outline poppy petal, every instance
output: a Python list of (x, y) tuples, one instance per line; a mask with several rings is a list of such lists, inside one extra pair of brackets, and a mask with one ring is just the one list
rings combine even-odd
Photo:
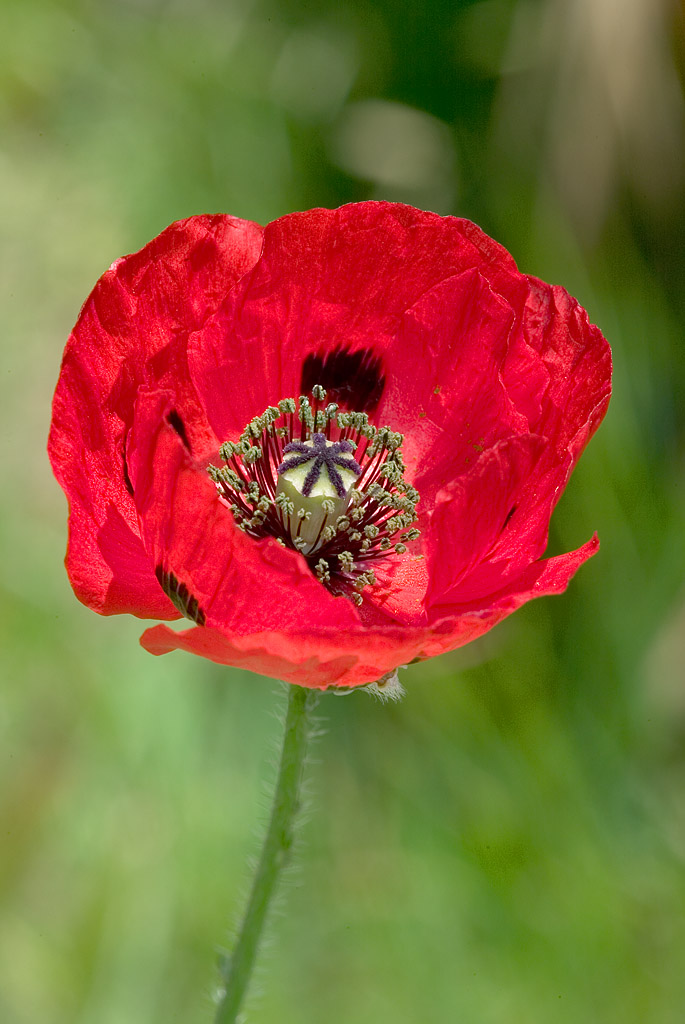
[[(435, 285), (474, 266), (505, 286), (522, 310), (528, 290), (508, 253), (470, 222), (420, 211), (400, 204), (371, 202), (345, 206), (337, 210), (318, 209), (286, 216), (265, 227), (263, 252), (255, 267), (228, 296), (220, 311), (190, 341), (188, 359), (192, 378), (204, 402), (209, 422), (220, 439), (231, 439), (267, 405), (302, 393), (303, 375), (310, 384), (312, 358), (320, 362), (323, 378), (317, 382), (333, 390), (332, 399), (363, 412), (365, 403), (355, 400), (368, 393), (382, 403), (382, 390), (374, 386), (388, 377), (385, 356), (397, 333), (403, 314)], [(358, 356), (373, 381), (356, 371), (359, 387), (346, 392), (340, 374), (351, 369), (348, 358)], [(336, 384), (344, 389), (337, 395)]]
[(222, 503), (203, 463), (195, 463), (168, 422), (169, 396), (162, 392), (140, 392), (136, 406), (136, 417), (129, 450), (132, 484), (146, 548), (156, 567), (178, 580), (199, 605), (204, 623), (243, 635), (268, 629), (288, 631), (313, 630), (333, 622), (341, 629), (358, 625), (359, 617), (352, 603), (342, 598), (336, 598), (314, 578), (302, 556), (271, 539), (255, 540), (238, 529), (228, 508)]
[(137, 388), (147, 380), (169, 389), (174, 395), (177, 432), (199, 452), (217, 447), (193, 390), (187, 371), (185, 350), (188, 334), (211, 314), (229, 287), (255, 262), (261, 247), (261, 229), (252, 223), (221, 215), (214, 217), (195, 217), (172, 225), (139, 252), (119, 260), (103, 275), (85, 304), (65, 350), (60, 377), (54, 399), (49, 452), (54, 471), (70, 502), (70, 529), (66, 565), (79, 599), (104, 615), (127, 611), (140, 616), (175, 617), (175, 610), (161, 591), (141, 541), (126, 460), (126, 450)]
[[(588, 542), (574, 551), (547, 559), (540, 560), (527, 567), (521, 574), (499, 590), (479, 595), (464, 591), (459, 602), (437, 605), (431, 607), (431, 618), (435, 616), (435, 624), (431, 631), (431, 638), (422, 651), (421, 657), (431, 657), (462, 646), (486, 632), (527, 602), (538, 597), (562, 593), (579, 567), (599, 551), (599, 542), (596, 533)], [(483, 578), (481, 588), (484, 592), (496, 581)]]

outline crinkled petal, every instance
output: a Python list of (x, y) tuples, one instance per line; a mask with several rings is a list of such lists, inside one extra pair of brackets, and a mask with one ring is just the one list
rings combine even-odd
[(503, 532), (514, 528), (520, 496), (527, 489), (529, 480), (536, 477), (536, 467), (546, 447), (545, 439), (529, 435), (502, 440), (480, 455), (471, 470), (452, 481), (437, 494), (434, 505), (427, 518), (426, 545), (428, 564), (427, 605), (433, 606), (452, 600), (460, 585), (474, 569), (490, 562)]
[(375, 681), (397, 666), (448, 652), (476, 639), (529, 600), (563, 591), (578, 567), (596, 552), (599, 542), (594, 538), (577, 551), (537, 563), (501, 593), (492, 595), (487, 604), (474, 602), (472, 606), (447, 606), (436, 610), (430, 625), (419, 628), (396, 625), (371, 626), (350, 631), (325, 628), (317, 635), (307, 632), (266, 631), (249, 635), (229, 634), (217, 628), (197, 627), (178, 632), (161, 624), (143, 632), (141, 643), (151, 654), (160, 655), (176, 650), (184, 650), (219, 663), (243, 668), (288, 682), (315, 688), (359, 686)]
[(499, 591), (491, 591), (486, 595), (464, 594), (461, 602), (446, 603), (431, 608), (431, 635), (420, 656), (428, 658), (460, 647), (482, 635), (529, 601), (536, 598), (563, 592), (578, 568), (599, 550), (599, 542), (596, 533), (588, 542), (575, 551), (535, 562)]
[(428, 641), (429, 630), (409, 630), (399, 625), (349, 631), (329, 627), (317, 635), (309, 631), (268, 631), (246, 635), (225, 632), (217, 628), (197, 627), (178, 632), (161, 624), (145, 631), (141, 638), (142, 647), (157, 656), (178, 649), (200, 655), (218, 663), (249, 669), (254, 672), (304, 686), (323, 689), (333, 685), (342, 687), (359, 686), (374, 682), (399, 665), (411, 662)]
[[(468, 221), (420, 211), (400, 204), (367, 202), (332, 210), (320, 209), (286, 216), (265, 227), (263, 252), (253, 271), (245, 276), (210, 322), (190, 340), (189, 355), (191, 374), (215, 432), (222, 439), (234, 439), (247, 421), (281, 398), (299, 395), (306, 359), (320, 356), (324, 363), (335, 352), (369, 353), (369, 372), (383, 382), (391, 372), (386, 359), (404, 313), (435, 285), (468, 269), (477, 267), (494, 288), (500, 285), (518, 308), (522, 309), (528, 289), (505, 250)], [(337, 380), (349, 407), (364, 411), (353, 390), (344, 392), (348, 382)], [(329, 388), (333, 385), (325, 368), (318, 382)], [(443, 311), (448, 319), (455, 312), (450, 308)], [(329, 368), (346, 364), (329, 362)], [(399, 363), (393, 360), (392, 374)]]
[[(407, 662), (462, 645), (484, 632), (530, 598), (563, 590), (577, 567), (597, 549), (596, 538), (577, 551), (543, 561), (551, 513), (583, 448), (606, 411), (610, 388), (610, 354), (602, 335), (565, 291), (520, 274), (509, 254), (471, 223), (388, 203), (364, 203), (286, 216), (265, 228), (227, 217), (198, 217), (173, 225), (143, 250), (114, 264), (88, 299), (67, 347), (55, 399), (49, 455), (70, 502), (69, 574), (79, 597), (96, 610), (173, 618), (181, 611), (198, 624), (179, 634), (162, 625), (146, 632), (141, 642), (156, 654), (177, 648), (309, 686), (363, 685)], [(391, 553), (374, 564), (378, 583), (368, 588), (361, 608), (328, 592), (313, 576), (303, 557), (268, 538), (256, 541), (239, 530), (205, 470), (222, 440), (235, 440), (249, 420), (284, 397), (296, 396), (320, 382), (342, 406), (369, 412), (373, 421), (404, 433), (408, 478), (419, 490), (420, 541), (402, 558)]]
[(144, 383), (165, 387), (174, 394), (178, 428), (198, 453), (217, 447), (188, 376), (185, 345), (189, 334), (213, 312), (228, 290), (257, 259), (261, 246), (261, 228), (251, 223), (222, 215), (195, 217), (172, 225), (139, 252), (117, 261), (100, 280), (85, 305), (67, 345), (54, 400), (49, 452), (55, 474), (70, 502), (70, 529), (66, 565), (78, 598), (102, 614), (129, 612), (137, 615), (172, 618), (177, 614), (159, 587), (140, 538), (126, 462), (126, 448), (137, 388)]
[(145, 546), (159, 575), (173, 576), (197, 604), (205, 624), (242, 635), (269, 630), (288, 632), (306, 629), (315, 634), (321, 626), (356, 627), (360, 620), (353, 603), (330, 594), (310, 572), (303, 557), (270, 538), (255, 540), (238, 529), (228, 508), (222, 502), (203, 464), (194, 461), (168, 422), (169, 396), (162, 392), (141, 392), (136, 405), (136, 417), (129, 448), (131, 478)]
[(511, 435), (528, 433), (528, 422), (512, 402), (500, 376), (515, 320), (514, 309), (491, 286), (478, 270), (471, 269), (437, 284), (405, 313), (395, 340), (385, 359), (390, 373), (379, 416), (404, 435), (403, 455), (411, 478), (420, 492), (422, 509), (431, 508), (436, 492), (469, 469), (482, 450)]

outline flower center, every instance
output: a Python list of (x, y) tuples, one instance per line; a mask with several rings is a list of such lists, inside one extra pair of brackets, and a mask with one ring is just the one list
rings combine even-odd
[(347, 596), (360, 606), (363, 588), (376, 582), (371, 563), (392, 551), (403, 555), (407, 543), (417, 539), (420, 532), (410, 526), (415, 522), (419, 493), (404, 480), (405, 467), (401, 455), (402, 436), (387, 427), (375, 428), (365, 413), (340, 412), (336, 404), (325, 404), (326, 391), (318, 385), (312, 389), (312, 398), (284, 399), (250, 422), (236, 442), (224, 442), (219, 451), (225, 465), (207, 467), (221, 500), (229, 507), (239, 528), (254, 538), (272, 536), (280, 543), (303, 554), (315, 575), (333, 594)]

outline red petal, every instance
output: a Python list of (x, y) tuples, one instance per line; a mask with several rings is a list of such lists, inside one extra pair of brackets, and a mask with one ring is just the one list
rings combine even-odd
[(572, 552), (536, 562), (498, 591), (492, 591), (487, 596), (463, 595), (462, 601), (433, 606), (429, 611), (433, 625), (429, 642), (422, 648), (421, 657), (431, 657), (462, 646), (486, 632), (528, 601), (540, 597), (563, 592), (578, 568), (599, 550), (599, 542), (596, 533), (584, 546)]
[(362, 622), (353, 604), (344, 598), (334, 598), (312, 575), (302, 557), (269, 539), (256, 541), (238, 530), (228, 509), (222, 503), (202, 464), (194, 463), (175, 432), (166, 423), (169, 395), (140, 391), (129, 449), (131, 477), (146, 546), (154, 563), (175, 576), (201, 609), (204, 626), (180, 633), (155, 629), (145, 632), (142, 643), (155, 654), (179, 647), (226, 664), (237, 665), (307, 686), (360, 685), (375, 680), (402, 662), (411, 660), (429, 635), (427, 629), (412, 630), (370, 613), (369, 622)]
[(177, 632), (165, 626), (159, 625), (145, 631), (140, 639), (143, 647), (156, 656), (179, 649), (202, 656), (219, 663), (248, 669), (254, 672), (299, 685), (322, 689), (332, 685), (343, 687), (364, 685), (377, 680), (388, 671), (411, 661), (428, 638), (428, 631), (409, 631), (399, 626), (373, 630), (341, 631), (330, 626), (316, 636), (309, 631), (288, 633), (266, 631), (249, 635), (229, 634), (215, 628), (199, 627)]
[(511, 347), (503, 372), (503, 379), (509, 393), (519, 407), (524, 408), (532, 395), (531, 378), (534, 362), (530, 354), (542, 366), (548, 379), (538, 416), (534, 407), (529, 412), (529, 429), (554, 439), (559, 452), (565, 454), (570, 451), (575, 462), (606, 412), (611, 390), (611, 354), (608, 344), (597, 327), (589, 323), (587, 314), (563, 288), (549, 285), (532, 277), (527, 277), (530, 287), (524, 318), (523, 335)]
[(421, 495), (420, 510), (430, 509), (437, 491), (471, 466), (482, 450), (513, 434), (528, 433), (528, 423), (512, 402), (500, 378), (514, 320), (514, 312), (508, 302), (494, 292), (478, 271), (471, 269), (440, 283), (429, 291), (404, 315), (398, 334), (385, 359), (390, 373), (379, 417), (405, 435), (403, 453), (411, 478)]
[(78, 597), (97, 611), (107, 614), (126, 611), (142, 616), (176, 618), (176, 611), (160, 590), (140, 539), (137, 517), (126, 475), (125, 448), (137, 387), (146, 381), (172, 389), (184, 434), (199, 451), (215, 444), (188, 378), (185, 354), (186, 337), (215, 309), (229, 287), (255, 262), (261, 246), (261, 229), (256, 225), (221, 215), (214, 217), (197, 217), (174, 224), (139, 252), (116, 262), (99, 281), (85, 305), (67, 345), (54, 401), (49, 451), (53, 469), (70, 502), (70, 537), (66, 565)]
[(438, 493), (433, 511), (429, 512), (425, 543), (428, 557), (428, 585), (427, 600), (430, 606), (451, 601), (461, 582), (474, 568), (490, 562), (493, 549), (504, 531), (515, 527), (516, 507), (527, 481), (535, 472), (536, 464), (545, 448), (544, 440), (530, 435), (501, 441), (479, 457), (471, 471), (461, 476)]
[(490, 599), (489, 603), (470, 606), (436, 608), (429, 624), (423, 628), (409, 628), (398, 625), (358, 627), (353, 630), (324, 627), (315, 635), (310, 631), (281, 632), (268, 630), (247, 635), (226, 632), (216, 628), (196, 627), (178, 633), (163, 624), (146, 630), (141, 637), (141, 645), (152, 654), (159, 655), (175, 650), (184, 650), (222, 664), (235, 666), (304, 686), (322, 688), (330, 686), (359, 686), (376, 680), (392, 668), (449, 651), (464, 645), (487, 631), (526, 602), (534, 598), (563, 591), (577, 568), (598, 550), (598, 541), (594, 538), (578, 551), (537, 563), (508, 588)]
[(403, 314), (436, 284), (469, 268), (477, 267), (493, 283), (507, 288), (522, 309), (528, 291), (509, 254), (468, 221), (435, 215), (397, 204), (368, 202), (345, 206), (337, 210), (318, 209), (281, 218), (265, 228), (263, 254), (252, 272), (233, 290), (216, 316), (190, 341), (189, 356), (190, 371), (217, 437), (234, 439), (248, 421), (281, 398), (298, 395), (305, 356), (342, 347), (354, 351), (366, 348), (383, 358), (397, 332)]
[(175, 575), (197, 601), (208, 625), (243, 635), (267, 629), (284, 631), (308, 630), (316, 633), (320, 626), (355, 627), (360, 621), (352, 602), (332, 596), (312, 575), (302, 557), (271, 539), (257, 541), (236, 528), (231, 512), (220, 500), (203, 464), (194, 463), (174, 431), (165, 423), (169, 400), (166, 394), (140, 392), (129, 450), (131, 476), (145, 544), (154, 564)]

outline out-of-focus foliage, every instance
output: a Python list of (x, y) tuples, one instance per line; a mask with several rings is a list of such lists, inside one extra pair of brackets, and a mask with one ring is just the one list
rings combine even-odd
[(615, 353), (615, 398), (555, 515), (551, 551), (577, 546), (598, 528), (603, 548), (562, 597), (534, 603), (471, 648), (405, 672), (408, 696), (400, 706), (380, 707), (364, 694), (322, 701), (329, 727), (311, 771), (314, 810), (285, 913), (275, 921), (264, 996), (252, 1000), (249, 1020), (292, 1024), (460, 1021), (476, 1024), (679, 1024), (685, 1002), (685, 463), (683, 20), (676, 0), (481, 0), (477, 2), (330, 0), (4, 0), (0, 8), (0, 284), (4, 357), (0, 376), (2, 677), (0, 704), (0, 1019), (6, 1024), (199, 1024), (210, 1019), (214, 951), (239, 900), (276, 726), (271, 683), (178, 654), (154, 660), (137, 646), (138, 621), (98, 618), (74, 601), (63, 568), (65, 506), (43, 452), (62, 347), (82, 300), (110, 261), (139, 247), (176, 217), (217, 209), (264, 222), (290, 210), (379, 196), (469, 216), (510, 248), (523, 270), (568, 286), (603, 328)]

